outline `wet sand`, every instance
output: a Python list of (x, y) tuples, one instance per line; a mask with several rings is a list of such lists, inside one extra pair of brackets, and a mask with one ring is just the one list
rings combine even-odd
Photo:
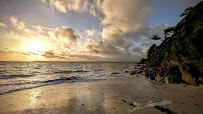
[(23, 90), (7, 94), (0, 95), (0, 113), (55, 113), (71, 113), (75, 114), (80, 113), (118, 113), (122, 114), (129, 113), (152, 113), (161, 114), (167, 112), (162, 112), (158, 109), (155, 108), (155, 106), (160, 106), (173, 112), (180, 113), (203, 114), (203, 88), (181, 84), (164, 84), (149, 80), (146, 80), (145, 77), (140, 75), (139, 77), (133, 76), (120, 77), (115, 79), (105, 80), (90, 82), (86, 82), (68, 83), (52, 85), (40, 87), (32, 89)]

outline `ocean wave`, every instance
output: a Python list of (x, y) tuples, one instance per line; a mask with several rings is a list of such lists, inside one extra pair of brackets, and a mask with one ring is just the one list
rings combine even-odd
[(112, 79), (127, 74), (123, 74), (123, 69), (134, 67), (134, 63), (89, 63), (83, 62), (79, 63), (77, 62), (73, 63), (65, 62), (0, 62), (0, 94), (6, 94), (5, 92), (9, 93), (12, 92), (27, 89), (35, 88), (48, 85), (64, 83), (81, 82), (86, 82), (100, 80)]
[(45, 83), (49, 83), (54, 82), (65, 81), (63, 82), (68, 81), (73, 80), (71, 81), (76, 80), (82, 80), (82, 78), (81, 77), (77, 77), (71, 76), (73, 77), (62, 77), (57, 79), (42, 81), (35, 81), (29, 82), (19, 83), (5, 84), (0, 84), (0, 86), (9, 86), (13, 85), (11, 86), (18, 85), (23, 85), (32, 84)]
[(47, 83), (54, 82), (63, 81), (76, 80), (82, 80), (82, 78), (81, 77), (77, 77), (71, 76), (73, 77), (62, 77), (58, 79), (49, 80), (45, 81), (41, 81), (40, 83)]
[(0, 79), (7, 79), (21, 77), (30, 77), (34, 75), (26, 75), (20, 74), (18, 75), (0, 75)]
[(88, 71), (80, 70), (72, 71), (66, 70), (64, 71), (58, 71), (53, 73), (56, 74), (64, 74), (75, 73), (86, 72), (90, 72)]
[(79, 81), (83, 81), (81, 80), (85, 81), (80, 77), (76, 77), (72, 76), (73, 77), (62, 77), (58, 79), (49, 80), (43, 81), (36, 81), (28, 82), (20, 83), (4, 84), (0, 84), (0, 87), (5, 86), (3, 87), (8, 86), (8, 87), (10, 86), (17, 87), (15, 86), (25, 85), (29, 85), (29, 87), (23, 86), (25, 87), (20, 87), (16, 89), (16, 88), (11, 89), (3, 92), (0, 92), (0, 96), (1, 95), (14, 92), (26, 89), (30, 89), (44, 86), (56, 84), (65, 83), (69, 83)]

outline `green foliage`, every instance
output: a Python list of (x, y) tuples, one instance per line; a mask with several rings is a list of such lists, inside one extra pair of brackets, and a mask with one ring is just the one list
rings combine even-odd
[(164, 30), (164, 33), (168, 34), (169, 33), (170, 33), (174, 31), (174, 27), (168, 27), (168, 28)]
[(174, 32), (174, 27), (168, 27), (168, 28), (164, 30), (165, 38), (164, 36), (165, 39), (164, 39), (161, 37), (157, 35), (153, 35), (153, 37), (149, 39), (155, 40), (159, 40), (163, 41), (167, 38), (167, 35), (170, 35), (168, 34)]
[(156, 49), (157, 45), (155, 44), (153, 44), (149, 49), (147, 53), (147, 56), (150, 57), (152, 53), (156, 51)]
[[(177, 62), (178, 65), (186, 71), (184, 72), (190, 73), (194, 79), (195, 79), (197, 84), (199, 83), (203, 84), (203, 38), (202, 40), (203, 32), (203, 14), (202, 16), (203, 8), (203, 2), (200, 2), (198, 5), (193, 8), (187, 8), (183, 14), (181, 14), (182, 16), (187, 15), (187, 16), (182, 19), (175, 27), (171, 27), (164, 30), (165, 38), (169, 33), (173, 33), (171, 37), (167, 37), (159, 46), (156, 46), (155, 44), (151, 46), (147, 53), (147, 57), (145, 64), (150, 67), (159, 67), (160, 69), (164, 69), (163, 63), (169, 61), (173, 61)], [(154, 35), (151, 39), (155, 40), (159, 40), (160, 38), (156, 35)]]
[(168, 27), (168, 28), (164, 30), (165, 38), (166, 40), (167, 36), (168, 35), (170, 35), (168, 34), (174, 32), (174, 27)]
[(153, 37), (149, 39), (156, 40), (161, 40), (162, 38), (157, 35), (153, 35)]
[(186, 8), (185, 11), (179, 16), (181, 17), (185, 16), (189, 14), (193, 8), (194, 7), (188, 7), (190, 8)]

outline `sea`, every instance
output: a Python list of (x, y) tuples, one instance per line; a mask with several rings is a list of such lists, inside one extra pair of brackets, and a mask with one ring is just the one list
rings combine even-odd
[(37, 88), (38, 87), (50, 85), (64, 83), (72, 83), (87, 82), (92, 81), (103, 80), (112, 79), (117, 77), (129, 75), (126, 71), (133, 69), (136, 63), (130, 62), (125, 63), (123, 62), (0, 62), (0, 95), (22, 90), (27, 89)]

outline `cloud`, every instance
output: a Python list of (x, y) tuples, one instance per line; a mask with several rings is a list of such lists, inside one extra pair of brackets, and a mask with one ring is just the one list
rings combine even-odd
[[(135, 47), (137, 46), (132, 47), (129, 49), (124, 49), (116, 46), (105, 41), (98, 41), (90, 39), (85, 46), (85, 49), (82, 49), (87, 51), (83, 53), (85, 53), (94, 56), (100, 56), (101, 61), (107, 61), (105, 60), (114, 61), (137, 61), (146, 55), (141, 47)], [(105, 58), (107, 59), (104, 59)]]
[[(116, 60), (119, 61), (127, 61), (125, 60), (133, 61), (138, 60), (142, 57), (146, 56), (146, 49), (155, 42), (149, 39), (153, 35), (162, 35), (164, 30), (169, 26), (167, 25), (156, 25), (149, 29), (148, 24), (152, 8), (151, 4), (152, 0), (130, 0), (126, 1), (120, 0), (40, 0), (45, 3), (49, 5), (53, 11), (58, 11), (62, 13), (79, 13), (90, 14), (97, 19), (100, 26), (85, 30), (85, 34), (81, 32), (81, 35), (75, 32), (72, 27), (66, 26), (54, 28), (45, 27), (40, 25), (29, 25), (25, 23), (18, 20), (18, 18), (12, 17), (9, 19), (18, 32), (14, 31), (15, 32), (9, 34), (16, 37), (22, 34), (18, 31), (25, 31), (28, 27), (31, 32), (26, 36), (33, 36), (33, 38), (39, 38), (39, 34), (44, 35), (52, 44), (49, 45), (54, 46), (48, 49), (49, 51), (44, 52), (42, 56), (49, 59), (56, 58), (61, 59), (74, 58), (91, 59), (104, 60), (108, 59), (112, 61)], [(59, 52), (55, 53), (53, 50), (55, 46)], [(92, 39), (85, 38), (85, 36), (89, 37), (90, 35)], [(59, 54), (63, 52), (69, 54)], [(40, 37), (42, 40), (44, 37)]]
[(79, 36), (74, 34), (74, 30), (71, 28), (67, 26), (62, 26), (64, 27), (60, 28), (59, 27), (52, 31), (49, 31), (49, 33), (51, 37), (56, 39), (57, 40), (61, 42), (66, 42), (70, 44), (77, 44), (77, 39), (78, 37), (76, 36)]
[(95, 18), (99, 21), (102, 21), (105, 16), (102, 5), (103, 1), (104, 0), (94, 0), (94, 2), (93, 0), (91, 4), (90, 2), (89, 9), (89, 13), (95, 17), (97, 17)]
[[(20, 22), (17, 18), (11, 17), (10, 20), (12, 24), (16, 29), (17, 30), (7, 31), (5, 32), (2, 37), (4, 38), (0, 38), (2, 42), (0, 44), (2, 44), (0, 47), (4, 47), (9, 45), (9, 47), (14, 47), (16, 46), (23, 52), (28, 50), (24, 47), (27, 47), (27, 45), (31, 44), (35, 41), (39, 41), (46, 45), (47, 50), (52, 50), (54, 49), (59, 50), (59, 53), (64, 50), (68, 52), (73, 50), (76, 47), (76, 45), (72, 45), (74, 46), (74, 48), (70, 47), (72, 44), (77, 44), (77, 39), (82, 37), (80, 34), (76, 33), (75, 33), (73, 29), (67, 26), (59, 27), (55, 28), (51, 28), (39, 25), (33, 25), (27, 24), (23, 26), (19, 25), (19, 21)], [(26, 32), (22, 31), (27, 27), (29, 27), (30, 32)], [(51, 53), (49, 52), (50, 53), (46, 53), (46, 58), (51, 57)], [(54, 57), (57, 59), (62, 59), (59, 57)], [(12, 43), (16, 44), (15, 46), (10, 44), (12, 44)], [(20, 42), (17, 46), (17, 41)], [(13, 40), (10, 43), (9, 41)], [(14, 42), (13, 42), (15, 40), (17, 40)], [(34, 55), (36, 54), (31, 54)]]
[(66, 59), (66, 57), (60, 56), (56, 54), (51, 50), (47, 50), (49, 51), (45, 51), (41, 56), (42, 56), (46, 58), (55, 58), (62, 59)]
[(48, 3), (53, 11), (56, 9), (57, 10), (60, 12), (67, 13), (67, 12), (72, 11), (80, 13), (87, 11), (88, 7), (88, 2), (89, 4), (90, 0), (42, 0), (43, 3)]
[[(1, 36), (0, 41), (0, 47), (9, 47), (12, 49), (18, 47), (18, 49), (22, 49), (21, 55), (27, 56), (39, 55), (39, 54), (31, 52), (26, 52), (24, 44), (38, 40), (45, 42), (48, 51), (40, 53), (46, 60), (92, 60), (97, 60), (101, 61), (105, 60), (116, 61), (138, 61), (141, 57), (145, 57), (148, 47), (154, 43), (158, 42), (148, 39), (154, 35), (162, 35), (164, 30), (169, 26), (167, 25), (156, 25), (150, 28), (148, 23), (150, 18), (152, 9), (152, 5), (158, 7), (164, 4), (171, 2), (170, 0), (165, 1), (161, 0), (158, 0), (152, 4), (152, 1), (152, 0), (109, 0), (42, 0), (40, 1), (48, 5), (54, 12), (58, 11), (56, 20), (63, 20), (57, 24), (53, 24), (47, 26), (54, 26), (64, 24), (72, 23), (75, 29), (81, 24), (86, 26), (79, 28), (83, 30), (88, 29), (84, 32), (79, 31), (80, 35), (72, 28), (67, 26), (55, 28), (51, 28), (39, 25), (30, 25), (16, 17), (11, 17), (10, 21), (13, 27), (10, 29), (10, 26), (8, 27), (10, 30), (4, 29), (6, 33)], [(195, 4), (201, 0), (174, 0), (185, 8)], [(81, 20), (90, 15), (97, 19), (96, 24), (92, 25), (91, 20), (79, 22), (75, 25), (74, 23), (79, 20), (78, 18), (82, 17)], [(10, 23), (3, 24), (5, 23), (0, 22), (0, 27), (6, 27)], [(45, 12), (50, 16), (55, 14), (48, 12), (51, 10), (49, 9)], [(37, 19), (34, 23), (41, 22), (38, 14)], [(68, 14), (70, 13), (70, 15), (62, 15), (58, 14), (58, 12)], [(67, 18), (71, 22), (64, 22), (63, 19)], [(73, 17), (69, 18), (69, 17), (74, 15), (77, 19), (72, 21)], [(90, 36), (92, 39), (85, 38)], [(23, 44), (16, 43), (17, 41)], [(20, 54), (19, 52), (14, 54)], [(162, 3), (155, 4), (159, 2)], [(43, 9), (48, 7), (42, 8)]]
[(15, 54), (24, 55), (28, 56), (26, 55), (30, 55), (30, 53), (22, 52), (14, 51), (7, 48), (6, 48), (1, 49), (0, 47), (0, 55), (10, 55)]
[(18, 20), (18, 19), (14, 17), (10, 17), (10, 20), (13, 26), (16, 27), (17, 30), (23, 30), (25, 32), (30, 32), (30, 30), (26, 28), (25, 24), (23, 22), (19, 21)]
[(157, 24), (155, 25), (151, 28), (150, 28), (148, 36), (146, 33), (145, 36), (150, 38), (153, 36), (151, 35), (156, 35), (163, 36), (164, 32), (164, 30), (168, 28), (170, 26), (168, 24), (164, 24), (160, 25)]
[(2, 22), (0, 22), (0, 27), (6, 27), (7, 29), (7, 25)]
[(52, 58), (59, 57), (57, 56), (50, 50), (48, 51), (46, 51), (41, 55), (47, 58)]
[(25, 28), (25, 24), (22, 22), (18, 22), (17, 18), (13, 17), (10, 17), (10, 21), (12, 22), (13, 26), (17, 28), (18, 29), (23, 30)]
[(46, 34), (50, 31), (53, 31), (55, 29), (47, 27), (39, 25), (32, 25), (32, 26), (36, 31), (37, 29), (37, 33), (38, 32), (41, 34)]
[[(137, 55), (141, 56), (142, 53), (139, 47), (134, 45), (134, 44), (139, 42), (142, 43), (141, 36), (151, 36), (147, 33), (151, 30), (148, 27), (148, 23), (152, 7), (151, 4), (152, 0), (127, 0), (129, 1), (117, 0), (80, 0), (47, 0), (51, 8), (63, 13), (75, 12), (76, 13), (88, 12), (97, 19), (99, 23), (102, 28), (101, 35), (103, 40), (99, 41), (89, 40), (85, 47), (88, 51), (88, 53), (96, 54), (102, 56), (114, 57), (120, 60), (124, 57), (127, 57), (127, 55), (132, 58), (136, 56), (132, 53), (140, 53)], [(98, 32), (94, 29), (90, 29), (85, 32), (89, 36), (94, 36)], [(152, 31), (156, 33), (158, 31)], [(115, 55), (119, 56), (121, 57), (116, 57)], [(154, 30), (157, 28), (153, 29)], [(147, 42), (149, 41), (144, 41)]]
[(90, 52), (88, 53), (98, 54), (106, 56), (110, 56), (114, 55), (112, 56), (116, 56), (120, 54), (121, 54), (119, 48), (115, 47), (115, 46), (105, 42), (106, 41), (98, 41), (92, 40), (90, 39), (86, 45), (86, 49)]
[[(59, 11), (65, 13), (67, 13), (71, 11), (78, 13), (79, 12), (88, 12), (100, 20), (100, 23), (103, 27), (102, 35), (104, 40), (111, 40), (115, 43), (115, 39), (121, 39), (125, 37), (129, 37), (134, 39), (138, 38), (136, 34), (140, 34), (144, 32), (145, 32), (148, 21), (150, 14), (151, 8), (151, 4), (150, 6), (151, 1), (145, 0), (131, 0), (125, 1), (119, 0), (113, 1), (115, 0), (93, 0), (95, 1), (89, 0), (68, 0), (70, 1), (64, 0), (48, 0), (49, 2), (50, 7), (54, 8)], [(93, 31), (89, 31), (88, 34), (91, 36)]]
[(46, 3), (46, 0), (40, 0), (44, 3)]
[(62, 48), (70, 50), (69, 49), (71, 48), (69, 46), (65, 45), (61, 45)]
[(75, 60), (77, 60), (77, 59), (81, 61), (81, 60), (88, 61), (103, 61), (110, 60), (110, 58), (106, 57), (97, 56), (91, 55), (83, 55), (79, 54), (81, 55), (77, 54), (73, 54), (75, 55), (70, 55), (68, 56)]
[(137, 53), (143, 50), (141, 47), (135, 47), (131, 49), (134, 53)]
[(93, 29), (90, 29), (86, 30), (86, 34), (89, 36), (93, 36), (99, 33), (98, 32), (97, 30), (92, 28)]
[(8, 37), (14, 39), (18, 39), (22, 37), (22, 35), (21, 37), (18, 33), (11, 31), (5, 35)]
[(151, 1), (139, 0), (129, 0), (128, 2), (120, 0), (115, 1), (109, 0), (105, 0), (102, 5), (105, 16), (105, 17), (101, 22), (104, 27), (102, 33), (103, 39), (111, 41), (111, 42), (120, 47), (124, 47), (122, 46), (126, 44), (124, 43), (122, 43), (124, 38), (128, 38), (136, 40), (139, 40), (139, 35), (145, 33), (147, 29), (148, 20), (150, 15), (151, 7), (150, 5)]

